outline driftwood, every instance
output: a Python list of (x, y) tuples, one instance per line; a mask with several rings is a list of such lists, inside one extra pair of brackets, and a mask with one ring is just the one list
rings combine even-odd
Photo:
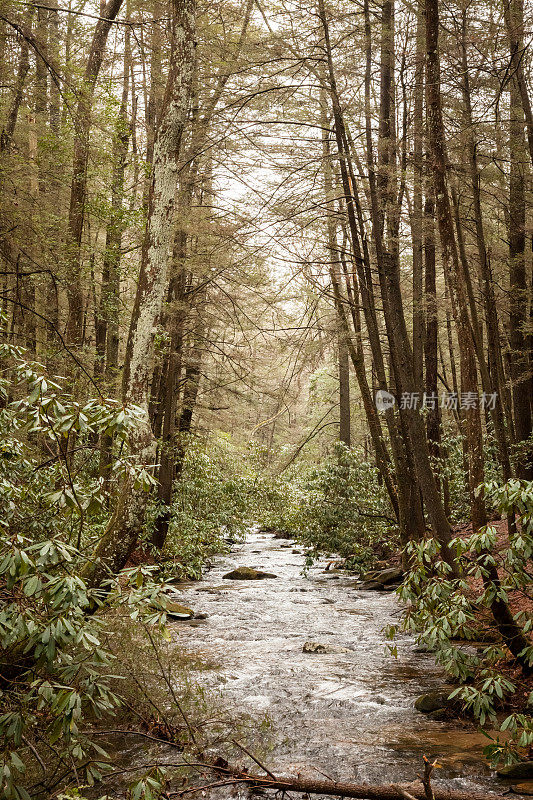
[[(267, 775), (252, 774), (245, 768), (230, 764), (220, 756), (212, 761), (189, 761), (165, 764), (169, 768), (195, 768), (204, 774), (209, 771), (216, 773), (216, 778), (201, 785), (192, 785), (176, 790), (167, 790), (167, 798), (184, 798), (219, 787), (240, 785), (263, 790), (272, 790), (282, 795), (286, 793), (295, 792), (305, 795), (319, 795), (360, 800), (496, 800), (508, 792), (508, 787), (502, 786), (499, 792), (456, 791), (437, 788), (431, 783), (432, 771), (439, 766), (436, 761), (432, 763), (424, 756), (424, 774), (418, 776), (420, 781), (407, 784), (359, 784), (322, 780), (304, 779), (300, 777), (283, 777), (277, 776), (243, 745), (234, 740), (233, 744), (249, 756)], [(117, 733), (139, 736), (181, 751), (183, 745), (139, 731), (108, 730), (100, 732), (108, 734)]]
[[(249, 773), (244, 770), (232, 766), (222, 759), (218, 759), (213, 766), (214, 770), (227, 777), (226, 783), (230, 783), (232, 779), (237, 783), (265, 790), (270, 789), (279, 792), (295, 792), (307, 794), (324, 795), (362, 800), (427, 800), (427, 790), (422, 783), (403, 786), (391, 784), (375, 785), (344, 783), (327, 780), (304, 779), (299, 777), (277, 777), (270, 773), (264, 776)], [(452, 791), (430, 786), (434, 800), (494, 800), (500, 795), (493, 793)], [(193, 793), (191, 788), (182, 792), (186, 794)], [(203, 786), (204, 791), (209, 786)], [(424, 778), (428, 777), (426, 772)]]

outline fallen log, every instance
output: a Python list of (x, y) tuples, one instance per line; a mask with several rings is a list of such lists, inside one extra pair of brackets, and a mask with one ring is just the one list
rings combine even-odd
[[(356, 784), (324, 780), (305, 779), (298, 777), (281, 777), (269, 775), (263, 776), (249, 773), (243, 770), (231, 766), (221, 759), (217, 759), (212, 768), (222, 775), (231, 776), (240, 784), (245, 784), (252, 788), (270, 789), (280, 792), (295, 792), (313, 795), (325, 795), (362, 800), (406, 800), (406, 794), (417, 800), (427, 800), (426, 792), (422, 784), (411, 783), (405, 786), (390, 784), (377, 785), (363, 784)], [(432, 785), (434, 800), (494, 800), (503, 794), (494, 793), (472, 792), (440, 789)]]
[[(185, 768), (199, 771), (204, 774), (210, 771), (215, 773), (219, 777), (213, 782), (166, 792), (168, 798), (185, 797), (214, 788), (232, 785), (241, 785), (259, 789), (285, 793), (296, 792), (306, 795), (321, 795), (359, 800), (489, 800), (503, 797), (509, 790), (508, 785), (503, 785), (494, 792), (462, 791), (442, 789), (431, 783), (431, 773), (437, 762), (432, 763), (424, 756), (424, 773), (420, 780), (407, 784), (359, 784), (322, 780), (307, 779), (289, 776), (283, 777), (277, 776), (239, 742), (232, 741), (265, 772), (265, 776), (250, 773), (247, 769), (236, 765), (230, 765), (228, 761), (220, 757), (210, 761), (196, 761), (188, 760), (181, 763), (171, 763), (166, 766), (176, 769)], [(182, 753), (183, 745), (139, 731), (108, 730), (100, 732), (107, 735), (116, 733), (140, 736), (178, 750)]]

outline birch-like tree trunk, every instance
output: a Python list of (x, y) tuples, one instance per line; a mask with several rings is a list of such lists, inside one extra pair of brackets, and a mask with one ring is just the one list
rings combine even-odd
[[(124, 373), (123, 396), (125, 403), (134, 404), (141, 409), (142, 417), (129, 439), (131, 455), (137, 467), (150, 467), (156, 461), (156, 444), (149, 421), (150, 381), (153, 369), (154, 339), (167, 287), (167, 278), (172, 257), (174, 227), (173, 223), (177, 186), (177, 172), (184, 128), (187, 120), (195, 56), (195, 30), (196, 0), (172, 0), (173, 34), (170, 68), (155, 141), (148, 216), (141, 268), (128, 340), (126, 369)], [(123, 567), (136, 543), (144, 522), (148, 493), (134, 487), (129, 479), (121, 490), (115, 512), (95, 551), (84, 569), (84, 578), (90, 586), (97, 586), (110, 574), (115, 574)]]

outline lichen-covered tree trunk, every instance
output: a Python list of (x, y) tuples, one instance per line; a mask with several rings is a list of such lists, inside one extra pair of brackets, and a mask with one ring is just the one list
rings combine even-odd
[[(113, 145), (113, 172), (111, 188), (111, 211), (107, 224), (100, 299), (95, 321), (95, 340), (96, 358), (94, 366), (94, 377), (104, 377), (106, 391), (113, 393), (116, 389), (119, 366), (119, 328), (120, 306), (121, 260), (122, 239), (125, 227), (124, 212), (124, 188), (127, 156), (132, 125), (128, 122), (127, 107), (130, 81), (131, 57), (130, 30), (126, 28), (125, 39), (123, 88), (120, 107), (115, 126), (115, 139)], [(113, 437), (110, 433), (101, 437), (99, 474), (103, 478), (106, 497), (109, 497), (113, 450)]]
[[(170, 68), (155, 141), (147, 226), (140, 273), (128, 341), (123, 387), (123, 397), (126, 404), (134, 404), (140, 408), (142, 416), (130, 438), (131, 455), (137, 467), (148, 467), (156, 462), (156, 445), (150, 424), (148, 411), (154, 350), (154, 336), (164, 300), (173, 246), (173, 222), (177, 184), (177, 173), (183, 132), (187, 119), (195, 56), (195, 28), (196, 0), (172, 0), (173, 24), (173, 45), (170, 62)], [(147, 492), (137, 489), (129, 479), (121, 489), (115, 512), (94, 553), (84, 568), (83, 577), (90, 586), (99, 586), (107, 575), (116, 573), (123, 567), (136, 543), (143, 526), (148, 496)]]

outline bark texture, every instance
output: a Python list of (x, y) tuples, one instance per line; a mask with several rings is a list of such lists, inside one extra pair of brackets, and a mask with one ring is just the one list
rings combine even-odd
[(75, 132), (68, 224), (68, 246), (70, 250), (70, 273), (67, 288), (68, 305), (67, 339), (71, 344), (81, 345), (83, 340), (84, 293), (82, 288), (81, 249), (84, 220), (84, 210), (87, 192), (87, 171), (89, 155), (89, 140), (92, 116), (92, 106), (97, 79), (103, 62), (108, 35), (114, 21), (121, 8), (123, 0), (109, 0), (101, 9), (99, 20), (96, 25), (83, 78), (74, 120)]
[[(149, 421), (150, 379), (153, 371), (154, 339), (164, 300), (173, 247), (173, 222), (177, 185), (177, 171), (183, 134), (187, 119), (195, 58), (196, 0), (173, 0), (173, 50), (159, 124), (155, 142), (148, 219), (141, 268), (127, 349), (127, 363), (124, 375), (123, 392), (124, 403), (138, 406), (142, 416), (130, 439), (131, 454), (137, 467), (149, 468), (156, 463), (156, 444)], [(121, 489), (116, 510), (91, 559), (84, 570), (84, 578), (90, 586), (98, 586), (109, 573), (115, 574), (123, 567), (136, 543), (142, 529), (148, 496), (147, 492), (135, 488), (130, 480)]]

